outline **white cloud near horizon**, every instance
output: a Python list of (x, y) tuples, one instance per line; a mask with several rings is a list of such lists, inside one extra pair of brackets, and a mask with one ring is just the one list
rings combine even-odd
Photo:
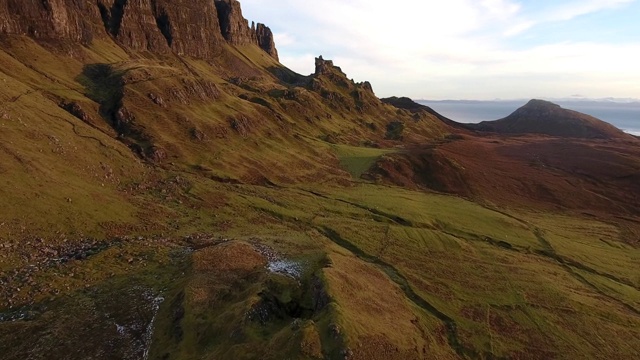
[(296, 0), (242, 0), (245, 17), (265, 23), (274, 30), (282, 64), (304, 74), (313, 72), (313, 58), (321, 54), (332, 60), (357, 81), (370, 80), (380, 96), (403, 95), (415, 98), (472, 98), (481, 99), (543, 96), (558, 97), (579, 93), (592, 97), (640, 97), (640, 71), (636, 61), (640, 58), (640, 41), (625, 43), (552, 38), (541, 41), (539, 31), (551, 23), (566, 23), (586, 15), (607, 11), (622, 10), (637, 0), (619, 0), (555, 1), (543, 5), (539, 2), (508, 0), (473, 0), (423, 1), (397, 0), (392, 2), (377, 0), (326, 0), (320, 3)]

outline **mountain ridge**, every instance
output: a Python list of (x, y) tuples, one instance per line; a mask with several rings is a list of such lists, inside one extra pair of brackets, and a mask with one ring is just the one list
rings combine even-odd
[(235, 45), (255, 44), (277, 60), (278, 56), (271, 30), (262, 23), (249, 27), (248, 22), (242, 15), (240, 4), (237, 0), (201, 0), (172, 2), (165, 0), (138, 0), (134, 1), (120, 0), (98, 0), (95, 4), (83, 1), (67, 0), (29, 1), (4, 1), (0, 6), (0, 34), (11, 35), (26, 35), (38, 41), (47, 42), (78, 43), (89, 46), (94, 40), (110, 36), (129, 49), (137, 51), (147, 51), (157, 54), (165, 54), (170, 51), (181, 55), (211, 60), (219, 53), (225, 41)]
[(623, 131), (601, 120), (589, 115), (563, 108), (559, 105), (543, 100), (533, 99), (503, 119), (491, 121), (484, 121), (474, 125), (466, 125), (471, 129), (483, 131), (489, 131), (501, 133), (521, 134), (530, 133), (566, 137), (601, 139), (622, 138), (630, 138)]
[(532, 134), (521, 136), (468, 130), (430, 109), (417, 107), (403, 98), (378, 99), (370, 82), (354, 82), (333, 61), (317, 56), (313, 75), (299, 75), (277, 61), (275, 48), (265, 27), (249, 25), (236, 1), (98, 0), (0, 1), (0, 71), (0, 350), (3, 360), (42, 359), (201, 359), (400, 360), (501, 358), (528, 359), (634, 358), (640, 333), (640, 279), (637, 272), (640, 232), (640, 143), (619, 139), (562, 138)]

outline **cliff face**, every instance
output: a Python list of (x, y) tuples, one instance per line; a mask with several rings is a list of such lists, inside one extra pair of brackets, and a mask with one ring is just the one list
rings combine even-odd
[(158, 28), (156, 19), (154, 15), (151, 0), (98, 0), (97, 5), (100, 11), (101, 17), (106, 31), (114, 37), (119, 42), (126, 47), (135, 50), (147, 50), (156, 53), (165, 53), (169, 52), (169, 47), (163, 35)]
[(156, 21), (158, 27), (166, 39), (169, 46), (179, 55), (187, 55), (202, 58), (209, 58), (219, 52), (224, 40), (222, 36), (216, 8), (211, 0), (195, 0), (185, 1), (158, 0), (153, 1)]
[(37, 40), (67, 40), (84, 44), (90, 43), (99, 27), (100, 16), (97, 8), (93, 3), (82, 0), (5, 0), (0, 3), (0, 33), (8, 34), (27, 35)]
[(148, 51), (158, 54), (166, 54), (172, 51), (179, 55), (210, 59), (221, 51), (225, 40), (234, 45), (256, 44), (273, 57), (278, 58), (272, 34), (269, 28), (259, 23), (257, 28), (248, 26), (248, 22), (242, 15), (240, 3), (234, 0), (221, 1), (203, 0), (98, 0), (94, 1), (78, 0), (2, 0), (0, 4), (0, 34), (26, 35), (40, 41), (66, 41), (89, 46), (94, 38), (110, 36), (125, 48), (136, 51)]
[(278, 60), (278, 54), (275, 47), (273, 34), (269, 28), (263, 24), (259, 23), (256, 25), (253, 21), (250, 28), (248, 21), (242, 14), (241, 6), (239, 2), (235, 0), (216, 0), (215, 3), (218, 13), (220, 26), (222, 34), (227, 41), (233, 45), (241, 45), (256, 44), (275, 59)]
[(264, 25), (265, 24), (258, 23), (256, 29), (255, 28), (257, 41), (258, 46), (270, 55), (277, 60), (279, 60), (278, 53), (275, 44), (274, 37), (270, 28)]
[(255, 34), (249, 27), (248, 22), (243, 16), (240, 3), (235, 0), (216, 0), (215, 3), (218, 13), (221, 30), (222, 34), (227, 41), (233, 45), (243, 45), (252, 43), (256, 41)]

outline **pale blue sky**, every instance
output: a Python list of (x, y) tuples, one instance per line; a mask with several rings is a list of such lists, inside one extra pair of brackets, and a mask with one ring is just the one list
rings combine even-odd
[(612, 97), (640, 99), (640, 0), (576, 0), (562, 1), (540, 0), (422, 0), (385, 0), (242, 0), (245, 18), (269, 25), (274, 32), (282, 63), (301, 74), (313, 72), (313, 58), (318, 55), (331, 59), (356, 81), (370, 80), (378, 96), (396, 95), (430, 99), (558, 98), (577, 95), (593, 98)]

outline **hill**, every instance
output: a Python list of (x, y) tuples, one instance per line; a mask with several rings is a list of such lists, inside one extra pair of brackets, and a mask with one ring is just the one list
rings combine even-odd
[(281, 65), (273, 34), (266, 25), (249, 23), (236, 0), (0, 1), (0, 237), (0, 353), (3, 359), (445, 359), (508, 358), (518, 359), (635, 358), (640, 336), (640, 280), (638, 272), (640, 153), (636, 139), (612, 137), (607, 140), (478, 134), (404, 99), (379, 100), (369, 82), (355, 83), (333, 62), (318, 56), (313, 74), (300, 75)]
[(563, 108), (548, 101), (534, 99), (503, 119), (492, 121), (485, 121), (475, 125), (468, 125), (469, 128), (476, 130), (512, 134), (542, 134), (563, 137), (595, 139), (629, 138), (629, 136), (612, 125), (591, 116)]

